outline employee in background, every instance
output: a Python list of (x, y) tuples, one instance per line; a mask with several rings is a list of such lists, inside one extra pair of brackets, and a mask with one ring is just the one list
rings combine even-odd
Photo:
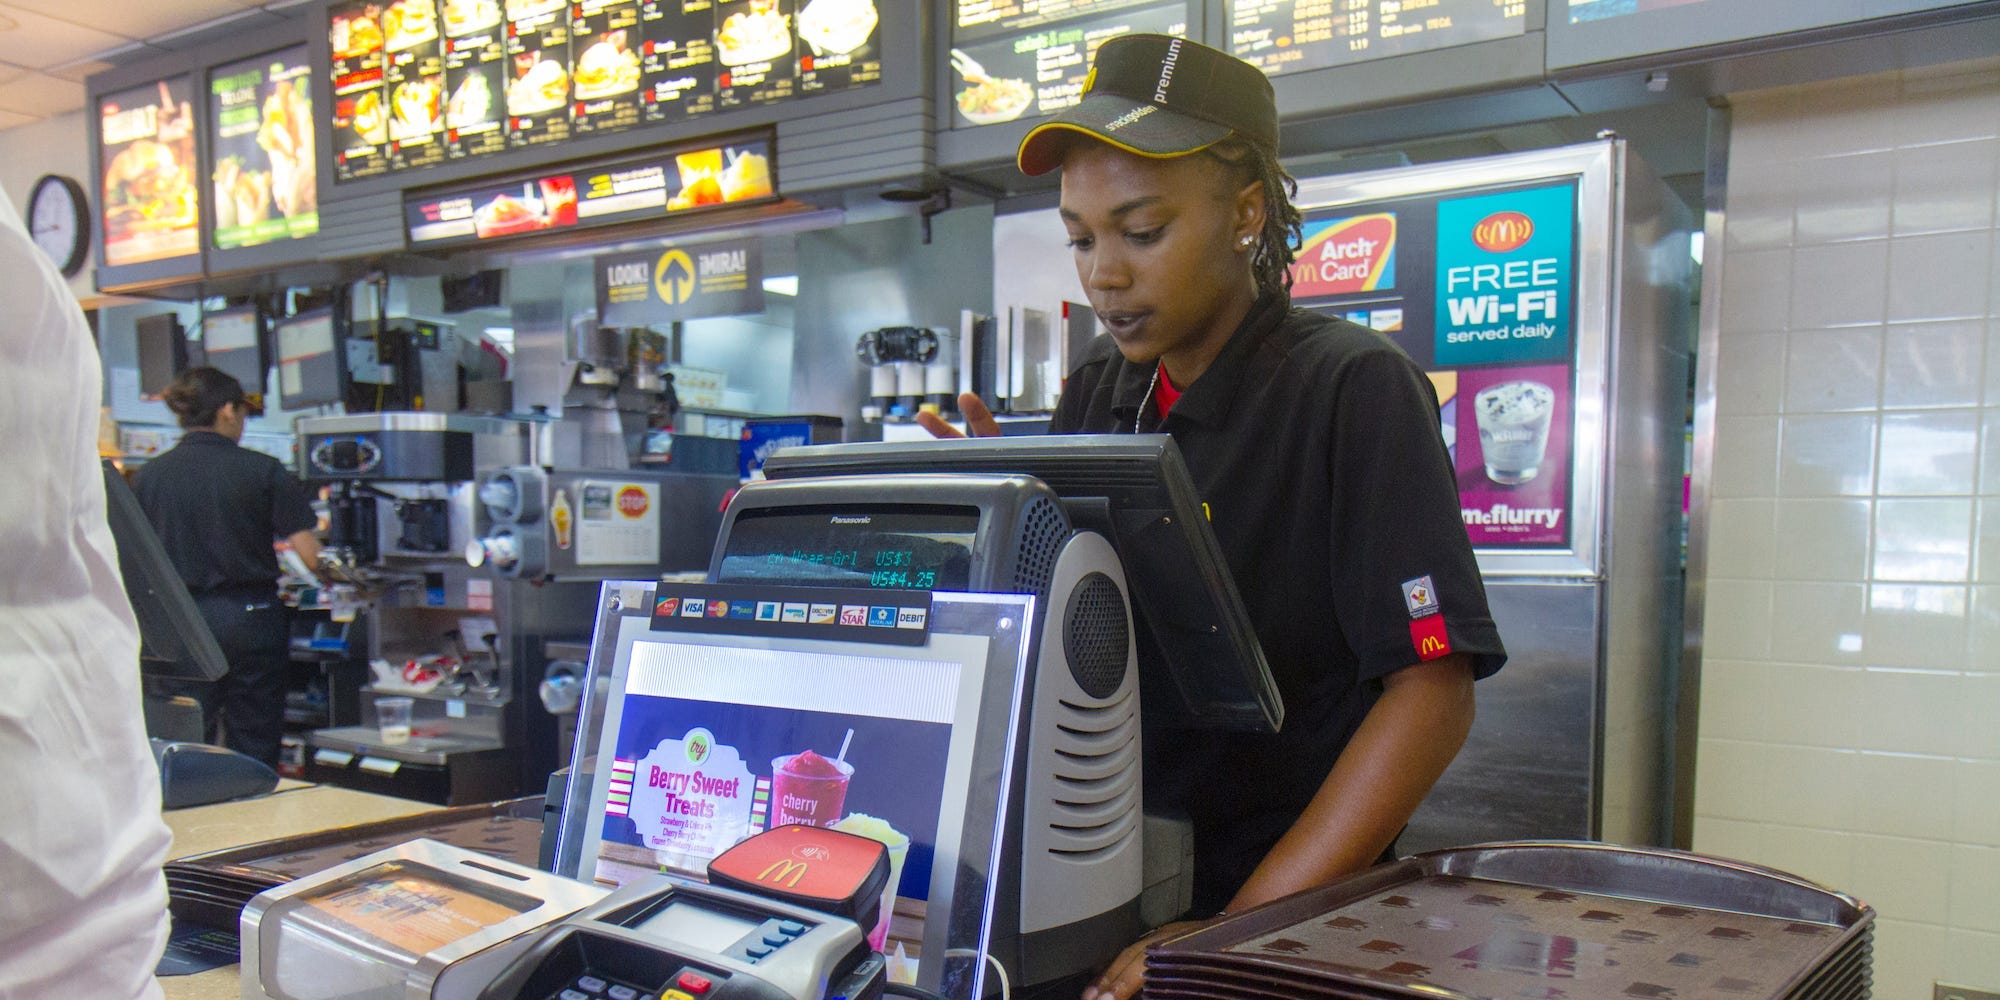
[(177, 446), (141, 466), (134, 483), (135, 494), (227, 658), (229, 670), (217, 684), (195, 687), (211, 736), (219, 721), (226, 735), (223, 745), (276, 768), (279, 759), (289, 647), (289, 621), (275, 590), (280, 571), (273, 542), (286, 540), (309, 568), (317, 571), (320, 546), (313, 530), (317, 521), (302, 483), (274, 458), (239, 446), (247, 418), (261, 411), (234, 377), (208, 366), (185, 370), (167, 389), (163, 398), (186, 431)]
[[(1051, 431), (1099, 433), (1167, 432), (1183, 451), (1287, 708), (1282, 733), (1270, 736), (1198, 731), (1147, 740), (1147, 805), (1188, 811), (1195, 825), (1194, 918), (1235, 912), (1351, 874), (1386, 858), (1401, 830), (1460, 748), (1474, 719), (1473, 681), (1499, 669), (1505, 658), (1462, 521), (1433, 388), (1416, 364), (1385, 337), (1355, 324), (1290, 307), (1288, 277), (1302, 226), (1291, 179), (1278, 164), (1277, 117), (1271, 84), (1259, 70), (1214, 49), (1162, 35), (1126, 35), (1101, 46), (1082, 103), (1030, 131), (1018, 151), (1019, 166), (1031, 176), (1061, 168), (1060, 213), (1086, 293), (1105, 331), (1066, 381)], [(1131, 998), (1142, 984), (1144, 947), (1195, 925), (1163, 927), (1128, 949), (1083, 993), (1086, 998)], [(976, 396), (960, 400), (974, 433), (998, 432)], [(957, 433), (931, 416), (923, 421), (937, 435)]]
[(10, 199), (0, 196), (0, 411), (0, 554), (0, 807), (8, 812), (0, 824), (0, 1000), (58, 997), (159, 998), (153, 974), (168, 934), (167, 893), (160, 866), (171, 839), (161, 815), (160, 781), (144, 733), (139, 685), (139, 634), (120, 576), (96, 451), (101, 374), (92, 337), (75, 300), (52, 264), (32, 243)]

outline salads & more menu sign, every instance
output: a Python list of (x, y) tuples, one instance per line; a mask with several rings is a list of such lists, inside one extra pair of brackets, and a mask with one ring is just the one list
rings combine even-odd
[(329, 6), (334, 176), (344, 182), (660, 123), (875, 84), (882, 74), (881, 0), (343, 0)]

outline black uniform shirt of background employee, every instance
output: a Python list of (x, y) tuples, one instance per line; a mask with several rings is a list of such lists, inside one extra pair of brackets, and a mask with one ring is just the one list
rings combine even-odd
[(1057, 433), (1169, 432), (1184, 456), (1283, 697), (1286, 715), (1279, 735), (1205, 732), (1150, 734), (1146, 744), (1147, 808), (1178, 807), (1192, 815), (1195, 836), (1193, 913), (1202, 917), (1222, 909), (1321, 788), (1339, 756), (1382, 691), (1381, 678), (1420, 661), (1401, 584), (1430, 576), (1453, 652), (1469, 654), (1476, 678), (1493, 674), (1505, 659), (1461, 519), (1433, 387), (1418, 367), (1386, 338), (1357, 325), (1290, 307), (1282, 297), (1261, 297), (1210, 366), (1182, 394), (1163, 423), (1147, 394), (1155, 366), (1128, 363), (1109, 337), (1100, 337), (1067, 381), (1050, 430)]
[(289, 627), (286, 611), (275, 599), (279, 569), (273, 541), (313, 528), (317, 522), (302, 484), (273, 457), (241, 447), (226, 436), (211, 430), (188, 429), (175, 447), (140, 467), (133, 489), (169, 556), (187, 584), (229, 664), (229, 671), (217, 685), (188, 683), (186, 691), (202, 703), (205, 720), (212, 730), (219, 717), (226, 721), (224, 745), (275, 767), (279, 761), (289, 649)]
[(135, 490), (170, 557), (194, 595), (221, 593), (264, 599), (273, 597), (280, 572), (273, 541), (316, 526), (316, 518), (303, 485), (277, 459), (247, 448), (212, 430), (188, 430), (174, 448), (144, 464), (137, 473)]

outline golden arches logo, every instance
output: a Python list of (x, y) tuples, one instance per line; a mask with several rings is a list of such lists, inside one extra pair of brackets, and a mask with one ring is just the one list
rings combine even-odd
[(696, 269), (693, 261), (685, 251), (674, 249), (662, 254), (656, 265), (654, 276), (655, 289), (661, 300), (670, 305), (684, 303), (693, 296), (696, 282)]
[(810, 866), (806, 862), (782, 859), (771, 864), (758, 875), (757, 881), (769, 881), (773, 884), (783, 884), (788, 888), (796, 888)]
[(1472, 238), (1475, 245), (1488, 252), (1503, 253), (1518, 249), (1532, 238), (1535, 228), (1532, 218), (1518, 211), (1504, 211), (1494, 213), (1481, 220), (1473, 229)]
[(1419, 649), (1420, 655), (1427, 657), (1442, 654), (1446, 651), (1443, 642), (1435, 636), (1425, 636), (1422, 640)]

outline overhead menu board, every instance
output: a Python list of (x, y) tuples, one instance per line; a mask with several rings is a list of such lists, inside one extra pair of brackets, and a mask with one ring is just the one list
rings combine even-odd
[(581, 170), (552, 172), (505, 183), (488, 183), (405, 199), (406, 228), (410, 246), (423, 249), (651, 219), (671, 214), (772, 197), (775, 192), (768, 139), (760, 138), (727, 145), (638, 158)]
[(1984, 6), (1976, 0), (1549, 0), (1547, 63), (1553, 69), (1706, 47), (1795, 32), (1857, 24), (1881, 18), (1960, 7), (1973, 8)]
[(1526, 0), (1229, 0), (1227, 7), (1229, 51), (1270, 74), (1316, 69), (1524, 34)]
[(954, 121), (957, 126), (987, 125), (1058, 112), (1079, 102), (1096, 47), (1111, 38), (1130, 33), (1155, 33), (1187, 36), (1189, 16), (1186, 0), (1164, 3), (1141, 0), (955, 0), (952, 43)]
[(199, 249), (199, 198), (192, 109), (193, 79), (185, 75), (101, 97), (98, 104), (100, 121), (98, 153), (102, 180), (101, 201), (104, 264), (112, 267), (195, 254)]
[(314, 116), (307, 77), (311, 73), (304, 44), (212, 69), (209, 78), (209, 131), (213, 160), (211, 183), (214, 224), (211, 241), (217, 249), (254, 246), (308, 236), (318, 231)]
[(880, 0), (441, 0), (337, 0), (328, 8), (333, 64), (335, 177), (342, 182), (458, 162), (735, 108), (776, 103), (806, 95), (864, 87), (881, 80)]

